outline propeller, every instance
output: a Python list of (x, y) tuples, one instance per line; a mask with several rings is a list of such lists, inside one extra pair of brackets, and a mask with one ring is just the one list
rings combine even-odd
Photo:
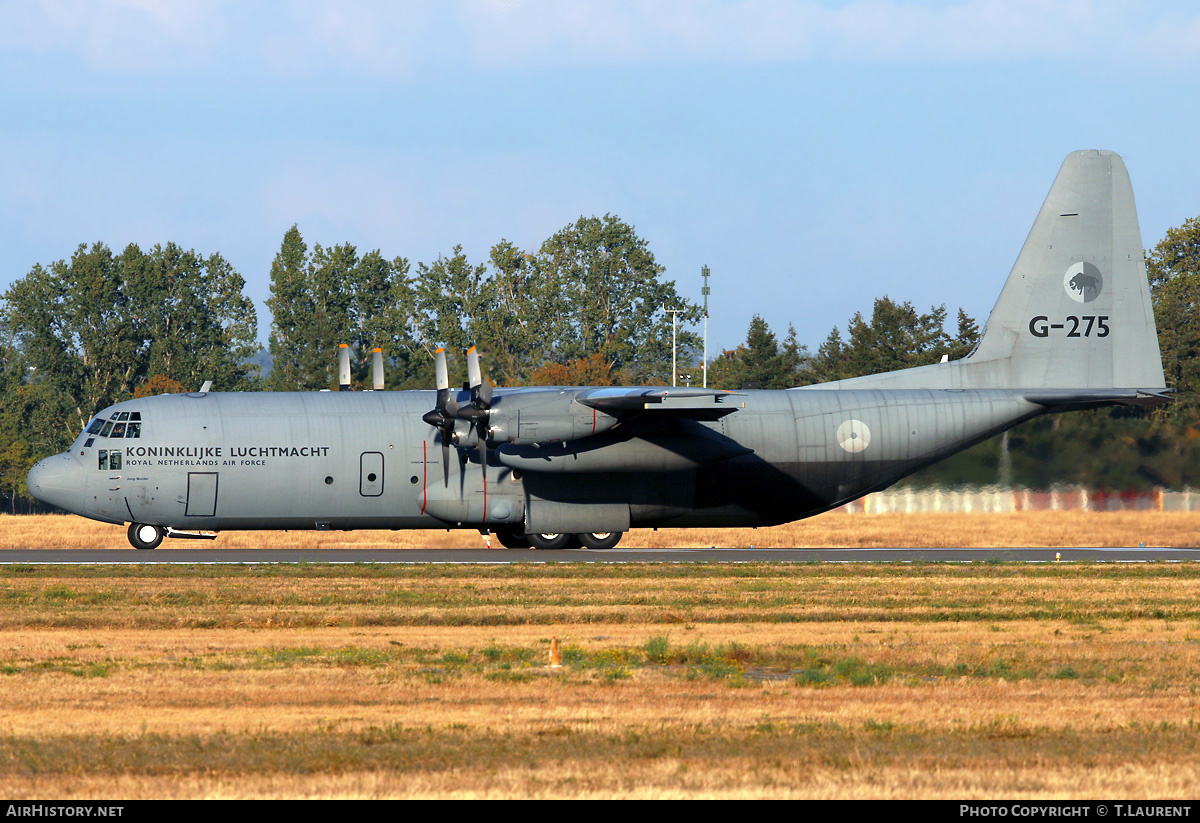
[(459, 409), (457, 417), (467, 421), (476, 431), (486, 494), (488, 452), (487, 441), (489, 437), (489, 420), (493, 388), (490, 382), (483, 379), (480, 364), (480, 359), (476, 347), (472, 346), (467, 353), (468, 377), (471, 396), (470, 404)]
[(469, 402), (461, 407), (450, 390), (445, 350), (439, 346), (435, 353), (437, 392), (435, 408), (423, 415), (422, 420), (440, 432), (444, 478), (444, 485), (448, 488), (449, 472), (449, 449), (451, 441), (458, 442), (459, 434), (455, 429), (456, 420), (467, 422), (476, 435), (483, 473), (484, 486), (486, 495), (488, 451), (489, 422), (493, 388), (490, 382), (483, 379), (477, 349), (473, 346), (467, 351)]
[(435, 408), (423, 415), (423, 421), (438, 430), (440, 434), (444, 480), (444, 486), (448, 488), (449, 472), (449, 454), (450, 440), (453, 436), (455, 420), (458, 414), (457, 402), (449, 389), (448, 372), (444, 347), (439, 347), (435, 353), (435, 363), (437, 392)]

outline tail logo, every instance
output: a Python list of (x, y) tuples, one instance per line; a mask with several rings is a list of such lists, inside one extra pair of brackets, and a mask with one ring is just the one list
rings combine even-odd
[(1077, 303), (1090, 303), (1100, 295), (1103, 287), (1103, 278), (1098, 268), (1090, 263), (1081, 261), (1074, 264), (1065, 272), (1063, 281), (1064, 289), (1069, 297)]

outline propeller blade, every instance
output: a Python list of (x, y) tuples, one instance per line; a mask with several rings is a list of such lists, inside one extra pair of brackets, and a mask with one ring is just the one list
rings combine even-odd
[(372, 373), (373, 383), (373, 390), (378, 391), (384, 390), (385, 382), (382, 349), (377, 347), (373, 349)]
[(438, 347), (435, 352), (436, 389), (440, 390), (448, 390), (449, 385), (448, 378), (448, 372), (444, 347)]
[(449, 393), (448, 372), (445, 351), (443, 347), (436, 348), (435, 357), (436, 387), (438, 394), (437, 406), (440, 408), (444, 405), (445, 399)]
[(423, 421), (438, 430), (441, 447), (444, 485), (448, 489), (449, 481), (450, 442), (454, 432), (454, 422), (459, 413), (456, 397), (450, 392), (446, 355), (444, 347), (438, 347), (435, 352), (435, 373), (437, 394), (435, 408), (425, 413), (422, 417)]
[(469, 385), (472, 392), (473, 396), (477, 394), (482, 382), (480, 365), (478, 352), (475, 346), (471, 346), (467, 353), (467, 358)]
[(339, 345), (339, 391), (349, 391), (351, 386), (350, 371), (350, 351), (348, 345), (344, 343)]

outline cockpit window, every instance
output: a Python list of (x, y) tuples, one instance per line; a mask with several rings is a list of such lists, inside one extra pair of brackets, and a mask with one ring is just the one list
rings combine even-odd
[(124, 438), (140, 438), (141, 426), (141, 417), (140, 412), (115, 412), (110, 419), (95, 418), (86, 430), (87, 434), (103, 437)]

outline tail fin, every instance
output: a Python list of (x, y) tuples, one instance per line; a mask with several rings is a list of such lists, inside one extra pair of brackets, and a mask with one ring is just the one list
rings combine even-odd
[(990, 381), (1002, 378), (1012, 388), (1162, 388), (1165, 384), (1132, 188), (1124, 163), (1116, 153), (1098, 151), (1079, 151), (1067, 156), (989, 319), (977, 350), (964, 364), (980, 365), (1007, 361), (1007, 369), (988, 368)]
[(963, 360), (838, 382), (838, 388), (1162, 389), (1165, 385), (1132, 188), (1124, 163), (1116, 153), (1090, 150), (1071, 153), (1063, 164), (991, 314), (975, 351)]

